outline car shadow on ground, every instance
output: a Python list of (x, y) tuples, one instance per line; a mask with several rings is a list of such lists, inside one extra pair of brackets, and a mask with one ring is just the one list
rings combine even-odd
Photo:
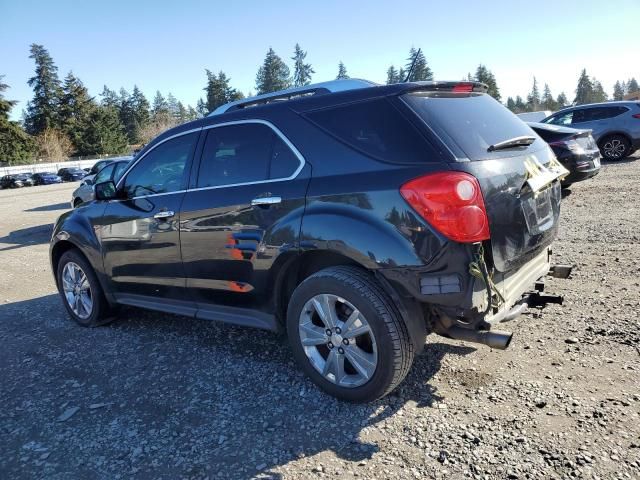
[[(0, 338), (6, 338), (0, 360), (4, 365), (5, 389), (0, 429), (10, 433), (0, 450), (0, 456), (7, 459), (6, 469), (19, 468), (24, 475), (83, 472), (100, 477), (131, 471), (140, 475), (199, 478), (250, 478), (260, 473), (261, 478), (282, 478), (274, 469), (297, 459), (328, 451), (352, 462), (365, 461), (378, 451), (375, 432), (369, 444), (359, 436), (364, 428), (374, 425), (384, 429), (384, 420), (406, 408), (429, 408), (442, 399), (430, 382), (447, 355), (467, 355), (476, 349), (440, 343), (429, 343), (400, 387), (386, 398), (362, 406), (341, 402), (319, 391), (294, 365), (286, 337), (267, 332), (128, 308), (121, 310), (113, 324), (95, 329), (80, 328), (68, 319), (57, 294), (31, 300), (0, 305)], [(24, 459), (24, 445), (35, 439), (58, 460), (32, 471)], [(80, 409), (62, 424), (58, 415), (71, 405)], [(66, 441), (56, 441), (62, 430)]]
[(9, 244), (5, 247), (0, 247), (0, 251), (5, 251), (28, 246), (47, 243), (50, 241), (53, 229), (53, 223), (28, 227), (10, 232), (9, 234), (3, 237), (0, 237), (0, 244)]
[(70, 202), (62, 202), (60, 203), (37, 207), (25, 210), (25, 212), (41, 212), (48, 211), (63, 210), (67, 210), (71, 209)]
[(632, 156), (626, 157), (622, 159), (618, 160), (608, 160), (603, 157), (601, 157), (601, 164), (604, 165), (615, 165), (632, 163), (636, 161), (640, 158), (636, 153)]

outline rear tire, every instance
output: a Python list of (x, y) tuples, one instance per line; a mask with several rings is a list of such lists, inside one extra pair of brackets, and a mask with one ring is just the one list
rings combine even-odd
[(78, 250), (73, 249), (65, 252), (59, 260), (56, 271), (57, 286), (64, 305), (70, 317), (79, 324), (86, 327), (95, 327), (111, 322), (111, 310), (98, 280), (92, 267), (86, 259)]
[[(287, 331), (295, 359), (313, 382), (326, 392), (340, 399), (352, 402), (369, 402), (385, 396), (398, 386), (406, 376), (413, 362), (414, 350), (407, 328), (400, 314), (390, 298), (370, 273), (352, 266), (337, 266), (322, 270), (305, 279), (295, 290), (290, 300), (287, 315)], [(320, 312), (331, 312), (332, 320), (323, 320)]]
[(631, 151), (631, 145), (628, 139), (622, 135), (616, 135), (611, 135), (606, 137), (599, 142), (599, 146), (602, 156), (609, 161), (618, 161), (630, 155)]
[(75, 199), (73, 204), (74, 208), (76, 208), (80, 206), (83, 202), (81, 198), (79, 198), (79, 197)]

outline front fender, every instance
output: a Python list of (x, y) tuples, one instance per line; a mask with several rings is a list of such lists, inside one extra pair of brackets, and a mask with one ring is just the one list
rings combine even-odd
[(108, 287), (108, 280), (104, 274), (102, 251), (100, 241), (97, 235), (98, 227), (97, 222), (101, 217), (107, 204), (93, 203), (64, 213), (58, 219), (54, 227), (50, 244), (50, 260), (53, 274), (56, 279), (57, 260), (62, 252), (70, 247), (77, 248), (86, 258), (94, 270), (100, 282), (106, 297), (111, 303), (112, 299)]

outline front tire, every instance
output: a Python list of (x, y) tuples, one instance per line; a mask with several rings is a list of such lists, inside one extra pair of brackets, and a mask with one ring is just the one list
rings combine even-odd
[(613, 161), (621, 160), (631, 154), (631, 145), (628, 139), (621, 135), (610, 135), (601, 140), (599, 146), (602, 155), (606, 160)]
[(287, 331), (295, 359), (313, 382), (326, 392), (340, 399), (355, 402), (369, 402), (385, 396), (398, 386), (408, 373), (414, 359), (414, 348), (405, 324), (393, 302), (371, 274), (361, 269), (349, 266), (338, 266), (322, 270), (305, 279), (295, 290), (290, 300), (287, 315)]
[(107, 323), (111, 320), (110, 315), (110, 309), (98, 280), (93, 269), (87, 260), (78, 250), (73, 249), (65, 252), (61, 257), (57, 266), (56, 276), (58, 289), (65, 307), (70, 317), (79, 324), (86, 327), (96, 327)]

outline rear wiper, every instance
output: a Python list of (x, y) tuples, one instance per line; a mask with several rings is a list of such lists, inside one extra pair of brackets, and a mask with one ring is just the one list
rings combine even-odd
[(511, 139), (505, 140), (489, 146), (487, 150), (488, 152), (516, 147), (527, 146), (531, 145), (536, 139), (536, 137), (530, 136), (519, 136)]

